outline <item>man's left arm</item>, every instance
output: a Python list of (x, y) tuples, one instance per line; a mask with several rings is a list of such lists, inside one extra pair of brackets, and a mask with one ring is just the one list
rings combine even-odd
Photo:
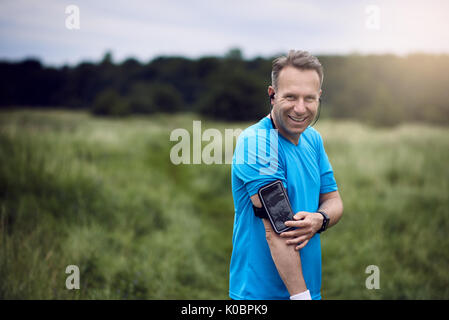
[[(280, 237), (287, 238), (286, 243), (292, 245), (297, 245), (296, 250), (302, 249), (321, 227), (323, 223), (323, 216), (317, 212), (311, 212), (299, 211), (294, 217), (295, 220), (285, 222), (286, 226), (298, 228), (294, 230), (282, 233), (281, 233)], [(338, 191), (331, 192), (320, 194), (318, 211), (322, 211), (326, 213), (329, 218), (329, 223), (328, 228), (336, 224), (340, 219), (343, 213), (343, 203)]]

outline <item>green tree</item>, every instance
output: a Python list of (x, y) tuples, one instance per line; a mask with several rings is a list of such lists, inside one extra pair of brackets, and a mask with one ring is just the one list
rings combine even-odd
[(268, 100), (264, 98), (266, 88), (259, 78), (241, 70), (234, 70), (234, 72), (228, 73), (221, 73), (214, 79), (211, 87), (198, 103), (198, 110), (205, 115), (217, 119), (221, 119), (231, 121), (241, 121), (254, 120), (264, 116), (269, 110)]
[(129, 106), (129, 102), (118, 94), (115, 90), (110, 89), (106, 89), (99, 94), (95, 100), (93, 104), (92, 110), (93, 114), (99, 115), (122, 116), (130, 114), (131, 110)]
[(166, 83), (153, 83), (140, 81), (132, 85), (127, 96), (132, 112), (144, 114), (149, 114), (155, 112), (167, 112), (165, 113), (180, 111), (183, 107), (183, 100), (181, 95), (175, 87)]

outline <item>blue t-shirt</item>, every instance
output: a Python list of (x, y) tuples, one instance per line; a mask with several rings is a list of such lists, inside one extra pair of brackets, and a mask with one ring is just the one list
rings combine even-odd
[[(331, 165), (325, 152), (321, 136), (314, 128), (309, 127), (300, 135), (299, 144), (295, 145), (274, 130), (270, 118), (266, 117), (243, 131), (237, 141), (232, 164), (232, 189), (235, 212), (233, 235), (232, 241), (233, 245), (230, 267), (230, 283), (229, 294), (232, 299), (258, 299), (262, 300), (281, 299), (289, 299), (289, 294), (280, 276), (272, 259), (269, 247), (266, 240), (264, 226), (262, 220), (254, 215), (250, 196), (257, 194), (259, 188), (278, 179), (282, 180), (294, 212), (305, 211), (314, 212), (318, 209), (320, 193), (326, 193), (338, 190)], [(321, 299), (321, 253), (320, 234), (315, 234), (304, 248), (300, 250), (300, 254), (304, 279), (313, 299)]]

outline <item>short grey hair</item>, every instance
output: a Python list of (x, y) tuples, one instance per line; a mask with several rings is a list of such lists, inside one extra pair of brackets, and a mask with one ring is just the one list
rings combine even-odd
[(277, 90), (278, 80), (279, 74), (282, 69), (287, 66), (292, 66), (301, 70), (315, 70), (318, 74), (320, 82), (320, 89), (323, 82), (323, 68), (320, 62), (317, 58), (306, 51), (294, 50), (290, 50), (286, 56), (281, 56), (275, 59), (272, 64), (272, 73), (271, 71), (272, 86)]

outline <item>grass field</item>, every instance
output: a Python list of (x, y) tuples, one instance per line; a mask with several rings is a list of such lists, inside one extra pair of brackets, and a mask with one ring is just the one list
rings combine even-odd
[[(109, 119), (95, 118), (86, 113), (58, 111), (30, 111), (0, 112), (0, 299), (227, 299), (229, 262), (232, 246), (233, 205), (230, 186), (230, 165), (173, 165), (168, 154), (175, 143), (169, 140), (170, 132), (177, 127), (192, 131), (192, 121), (199, 118), (195, 115), (157, 115), (143, 118)], [(322, 235), (323, 259), (323, 299), (449, 299), (449, 173), (449, 129), (410, 124), (388, 129), (373, 128), (354, 122), (338, 122), (322, 119), (316, 126), (323, 136), (346, 210), (340, 223)], [(366, 269), (370, 265), (378, 265), (380, 273), (380, 289), (369, 290), (365, 287)], [(67, 265), (77, 265), (80, 269), (80, 290), (66, 290)], [(230, 124), (202, 121), (203, 129), (245, 128), (249, 123)]]

